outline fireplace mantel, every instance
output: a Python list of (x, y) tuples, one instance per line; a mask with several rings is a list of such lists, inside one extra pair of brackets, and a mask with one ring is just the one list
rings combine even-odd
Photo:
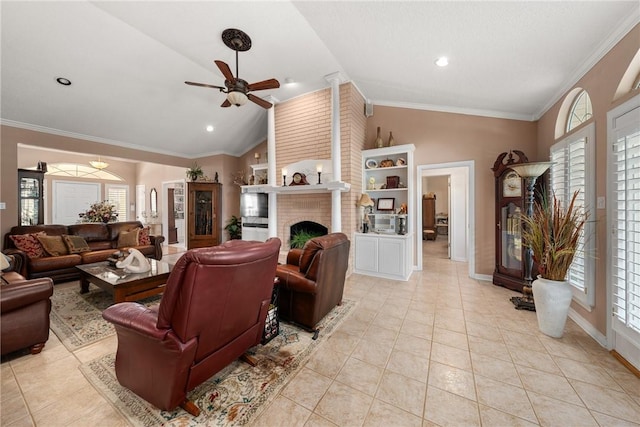
[(241, 191), (244, 193), (266, 193), (289, 194), (299, 194), (322, 193), (331, 192), (337, 190), (341, 192), (349, 192), (352, 184), (341, 181), (334, 181), (326, 183), (311, 185), (280, 186), (266, 185), (251, 185), (241, 186)]

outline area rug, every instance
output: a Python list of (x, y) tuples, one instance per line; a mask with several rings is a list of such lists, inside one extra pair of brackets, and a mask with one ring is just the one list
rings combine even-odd
[[(52, 299), (52, 308), (50, 316), (50, 328), (69, 351), (73, 351), (115, 334), (114, 326), (102, 318), (102, 312), (108, 307), (114, 303), (113, 296), (91, 284), (87, 294), (80, 294), (80, 286), (78, 281), (63, 288), (55, 287)], [(146, 305), (158, 304), (162, 296), (158, 295), (139, 301)]]
[(190, 392), (187, 397), (199, 407), (201, 411), (199, 417), (194, 417), (180, 408), (170, 411), (161, 411), (119, 384), (114, 371), (115, 354), (106, 355), (82, 365), (80, 369), (87, 378), (123, 415), (133, 426), (172, 426), (176, 427), (201, 426), (236, 426), (245, 425), (253, 420), (303, 366), (315, 349), (331, 335), (353, 310), (355, 303), (346, 299), (342, 305), (337, 307), (324, 318), (320, 325), (320, 334), (317, 340), (312, 340), (312, 334), (289, 324), (280, 322), (280, 334), (264, 346), (259, 345), (252, 349), (251, 354), (259, 361), (255, 368), (244, 362), (236, 361)]

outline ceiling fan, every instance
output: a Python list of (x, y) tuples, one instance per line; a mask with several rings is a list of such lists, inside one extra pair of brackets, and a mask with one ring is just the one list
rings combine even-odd
[(191, 85), (217, 89), (227, 94), (227, 98), (221, 105), (221, 107), (229, 107), (232, 105), (240, 106), (245, 104), (249, 100), (266, 109), (272, 107), (272, 104), (261, 98), (254, 95), (249, 92), (277, 88), (281, 87), (277, 79), (270, 79), (250, 84), (238, 77), (238, 51), (248, 51), (251, 47), (251, 40), (249, 36), (241, 30), (235, 29), (225, 29), (222, 34), (222, 39), (225, 45), (236, 52), (236, 76), (234, 77), (228, 65), (224, 62), (216, 59), (215, 62), (225, 78), (225, 87), (185, 81), (186, 84)]

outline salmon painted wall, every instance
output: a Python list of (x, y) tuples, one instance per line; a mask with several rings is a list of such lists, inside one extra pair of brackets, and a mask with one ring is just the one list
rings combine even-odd
[(491, 169), (498, 155), (503, 152), (515, 149), (523, 151), (528, 156), (530, 161), (536, 161), (537, 123), (524, 121), (492, 118), (385, 106), (374, 106), (374, 115), (367, 120), (366, 131), (367, 148), (373, 148), (378, 126), (381, 127), (383, 139), (385, 143), (391, 130), (397, 144), (414, 144), (416, 148), (414, 155), (415, 166), (466, 161), (473, 161), (475, 166), (475, 247), (476, 274), (492, 275), (494, 268), (494, 250), (495, 246), (494, 225), (495, 194), (493, 173)]
[[(575, 88), (583, 88), (588, 92), (593, 106), (593, 123), (595, 123), (596, 165), (596, 197), (606, 197), (607, 121), (607, 112), (635, 95), (630, 93), (614, 101), (616, 91), (633, 58), (640, 52), (640, 25), (636, 25), (623, 39), (590, 70), (554, 105), (539, 119), (538, 126), (537, 154), (539, 158), (549, 159), (549, 148), (558, 141), (555, 136), (556, 122), (566, 95)], [(606, 275), (607, 252), (606, 209), (597, 209), (593, 218), (596, 222), (596, 282), (595, 305), (590, 312), (573, 302), (571, 307), (590, 323), (602, 334), (606, 334), (606, 314), (607, 310)]]

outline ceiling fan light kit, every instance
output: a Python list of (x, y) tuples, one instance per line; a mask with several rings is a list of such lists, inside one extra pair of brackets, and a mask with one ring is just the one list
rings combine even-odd
[(248, 51), (251, 47), (251, 40), (249, 36), (241, 30), (235, 29), (225, 29), (222, 34), (222, 39), (225, 45), (236, 52), (236, 73), (235, 78), (228, 65), (224, 62), (219, 60), (214, 61), (225, 78), (224, 87), (220, 86), (184, 81), (189, 85), (218, 89), (219, 91), (227, 94), (227, 98), (221, 105), (221, 107), (242, 106), (249, 100), (264, 108), (268, 109), (272, 107), (271, 103), (250, 93), (254, 91), (279, 88), (280, 85), (277, 79), (270, 79), (250, 84), (244, 80), (239, 78), (238, 65), (238, 51)]

